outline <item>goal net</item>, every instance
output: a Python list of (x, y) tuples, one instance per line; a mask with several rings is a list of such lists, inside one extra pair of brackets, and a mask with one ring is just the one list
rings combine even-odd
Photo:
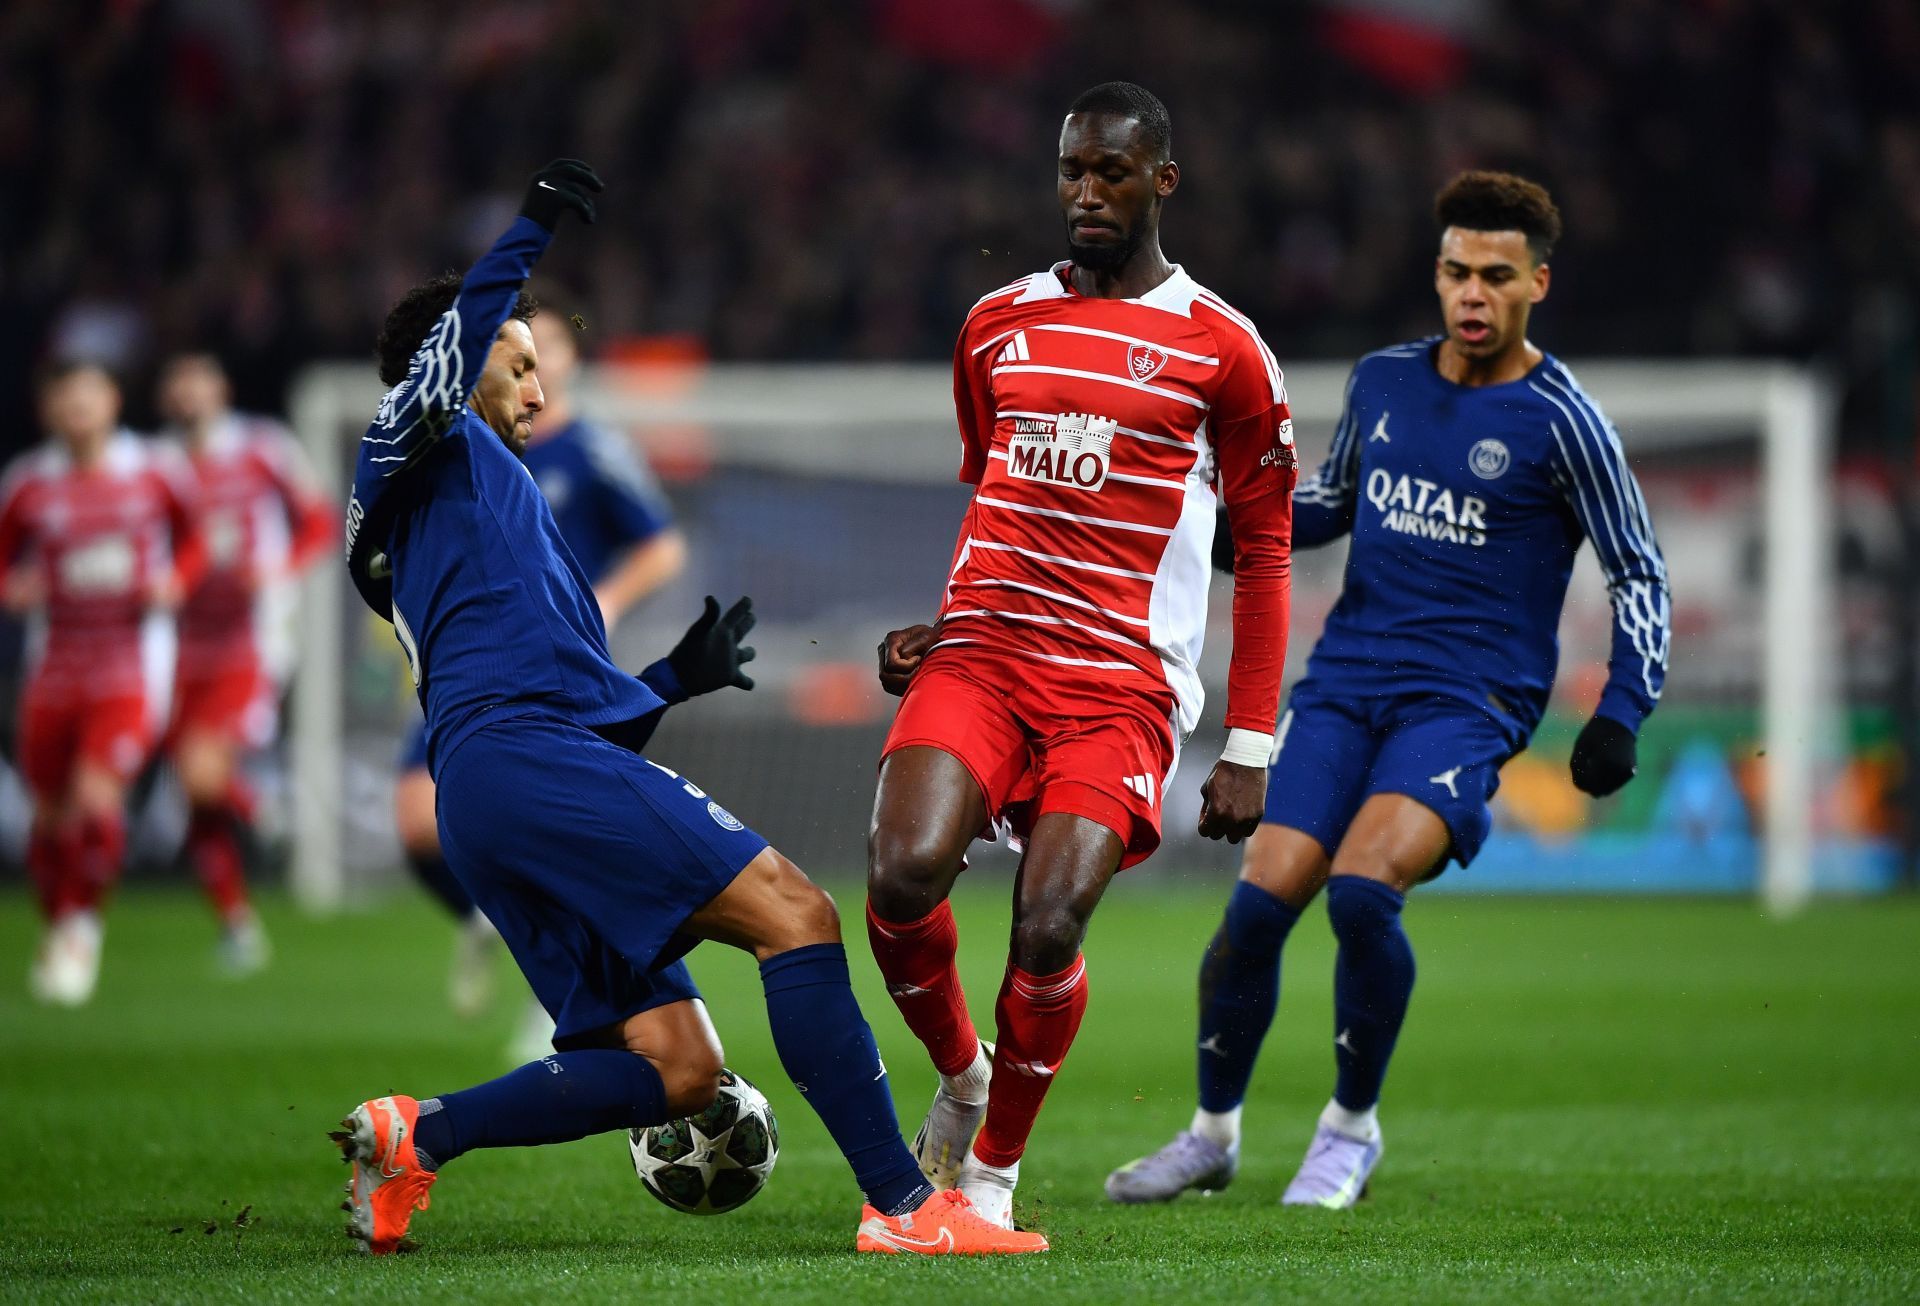
[[(1833, 512), (1833, 397), (1816, 373), (1762, 362), (1608, 362), (1574, 369), (1617, 426), (1646, 491), (1674, 581), (1674, 655), (1663, 703), (1644, 731), (1640, 777), (1617, 797), (1595, 803), (1571, 788), (1564, 761), (1604, 679), (1612, 614), (1591, 550), (1583, 550), (1562, 623), (1562, 661), (1552, 709), (1533, 746), (1504, 771), (1495, 834), (1470, 873), (1441, 881), (1463, 889), (1762, 893), (1776, 910), (1792, 910), (1818, 887), (1860, 891), (1892, 878), (1892, 846), (1870, 818), (1838, 798), (1878, 736), (1872, 714), (1847, 711)], [(893, 704), (873, 683), (873, 648), (885, 631), (932, 615), (968, 490), (958, 482), (949, 374), (939, 365), (718, 365), (583, 372), (578, 407), (640, 443), (664, 481), (691, 549), (686, 573), (628, 617), (612, 637), (616, 660), (636, 670), (669, 647), (707, 595), (752, 594), (759, 616), (755, 692), (716, 694), (668, 717), (650, 751), (707, 787), (815, 874), (833, 878), (862, 867), (875, 764)], [(289, 713), (294, 886), (305, 902), (324, 907), (380, 889), (398, 873), (390, 788), (401, 735), (420, 712), (391, 630), (359, 604), (341, 566), (321, 568), (302, 593), (303, 657)], [(1204, 671), (1210, 706), (1166, 801), (1167, 840), (1147, 873), (1220, 870), (1235, 854), (1193, 836), (1199, 782), (1220, 747), (1232, 582), (1216, 577)], [(381, 394), (367, 366), (325, 363), (306, 370), (295, 388), (292, 421), (336, 493), (348, 485), (356, 443)], [(1340, 584), (1344, 545), (1297, 554), (1289, 680), (1298, 675)], [(1310, 364), (1287, 369), (1305, 469), (1318, 460), (1337, 419), (1347, 365)]]

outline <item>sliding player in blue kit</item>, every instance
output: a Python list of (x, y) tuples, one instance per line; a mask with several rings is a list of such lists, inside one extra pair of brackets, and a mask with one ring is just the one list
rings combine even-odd
[(1115, 1202), (1149, 1202), (1226, 1186), (1238, 1168), (1242, 1100), (1278, 998), (1280, 953), (1292, 926), (1323, 885), (1338, 946), (1334, 981), (1336, 1086), (1284, 1203), (1342, 1208), (1359, 1199), (1383, 1149), (1376, 1104), (1414, 983), (1414, 959), (1400, 920), (1405, 893), (1455, 861), (1466, 867), (1486, 838), (1500, 766), (1526, 746), (1545, 709), (1557, 665), (1557, 630), (1575, 554), (1591, 538), (1608, 583), (1615, 618), (1608, 683), (1571, 756), (1573, 783), (1596, 797), (1617, 791), (1636, 771), (1636, 732), (1660, 695), (1670, 648), (1667, 575), (1644, 501), (1612, 427), (1562, 364), (1527, 341), (1529, 310), (1546, 297), (1560, 214), (1541, 186), (1507, 174), (1471, 171), (1452, 180), (1435, 201), (1441, 244), (1435, 274), (1446, 334), (1371, 353), (1354, 367), (1328, 459), (1294, 494), (1294, 543), (1310, 548), (1352, 533), (1343, 591), (1278, 726), (1265, 813), (1199, 977), (1199, 1111), (1169, 1145), (1111, 1174), (1106, 1191)]
[[(392, 386), (360, 447), (347, 521), (348, 567), (363, 598), (393, 625), (423, 699), (443, 849), (452, 872), (499, 931), (556, 1025), (555, 1053), (489, 1083), (437, 1097), (378, 1096), (354, 1108), (336, 1138), (351, 1165), (348, 1232), (377, 1255), (396, 1250), (446, 1162), (473, 1148), (545, 1144), (665, 1121), (703, 1109), (716, 1095), (722, 1052), (681, 956), (701, 940), (720, 940), (756, 955), (779, 1059), (841, 1149), (866, 1196), (855, 1247), (882, 1253), (1043, 1251), (1045, 1239), (984, 1222), (961, 1195), (932, 1191), (900, 1136), (883, 1064), (851, 989), (836, 911), (830, 897), (697, 786), (638, 753), (669, 704), (743, 681), (742, 624), (703, 619), (670, 655), (633, 678), (610, 662), (600, 611), (535, 482), (519, 459), (543, 404), (524, 282), (566, 212), (592, 222), (601, 182), (584, 163), (561, 159), (536, 173), (518, 219), (468, 273), (451, 307), (427, 325), (403, 298), (381, 339), (382, 379)], [(396, 990), (391, 1015), (405, 1021), (409, 995)]]

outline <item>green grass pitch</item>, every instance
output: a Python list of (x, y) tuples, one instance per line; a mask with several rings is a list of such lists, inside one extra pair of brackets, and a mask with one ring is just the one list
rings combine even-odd
[[(1287, 959), (1281, 1013), (1250, 1097), (1242, 1178), (1226, 1193), (1151, 1209), (1116, 1209), (1100, 1196), (1104, 1174), (1182, 1127), (1191, 1111), (1193, 976), (1223, 893), (1138, 879), (1116, 886), (1089, 940), (1092, 1007), (1028, 1153), (1020, 1215), (1054, 1240), (1049, 1256), (996, 1263), (861, 1258), (850, 1252), (859, 1199), (837, 1155), (773, 1058), (751, 961), (710, 946), (694, 956), (732, 1065), (767, 1090), (783, 1125), (784, 1154), (766, 1193), (736, 1215), (701, 1221), (657, 1206), (634, 1179), (619, 1136), (546, 1149), (474, 1153), (452, 1165), (415, 1227), (422, 1250), (376, 1263), (353, 1253), (334, 1207), (346, 1174), (323, 1135), (357, 1099), (392, 1090), (424, 1096), (497, 1074), (514, 1004), (475, 1024), (454, 1020), (443, 1005), (449, 930), (425, 903), (398, 897), (374, 910), (316, 923), (269, 903), (279, 960), (266, 977), (236, 985), (213, 977), (204, 911), (184, 893), (128, 892), (110, 917), (104, 981), (94, 1006), (75, 1014), (31, 1007), (22, 980), (37, 926), (21, 897), (0, 906), (0, 1101), (8, 1165), (0, 1197), (0, 1297), (17, 1300), (508, 1300), (1109, 1302), (1118, 1301), (1910, 1301), (1920, 1298), (1920, 901), (1835, 904), (1783, 925), (1738, 902), (1489, 900), (1417, 895), (1407, 915), (1421, 974), (1382, 1112), (1388, 1147), (1370, 1199), (1346, 1214), (1277, 1206), (1330, 1085), (1329, 936), (1319, 910), (1303, 921)], [(975, 1014), (989, 1028), (1006, 932), (1006, 879), (976, 872), (958, 903)], [(930, 1071), (880, 989), (862, 938), (850, 950), (909, 1133), (931, 1089)]]

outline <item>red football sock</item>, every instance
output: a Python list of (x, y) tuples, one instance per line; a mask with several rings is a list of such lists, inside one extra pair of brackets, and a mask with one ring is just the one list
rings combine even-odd
[(85, 816), (81, 819), (74, 844), (76, 853), (74, 881), (85, 900), (79, 905), (95, 910), (119, 880), (125, 853), (126, 829), (124, 817), (118, 813)]
[(998, 1038), (987, 1116), (973, 1147), (974, 1156), (989, 1166), (1009, 1166), (1021, 1158), (1049, 1086), (1065, 1058), (1080, 1025), (1089, 998), (1084, 958), (1078, 955), (1069, 967), (1052, 975), (1035, 976), (1010, 963), (996, 1007)]
[(957, 925), (946, 901), (920, 920), (899, 924), (878, 918), (869, 902), (867, 916), (870, 945), (888, 989), (909, 1028), (927, 1047), (937, 1071), (950, 1076), (964, 1071), (978, 1055), (979, 1040), (968, 1010), (956, 965)]
[(43, 915), (50, 922), (86, 904), (86, 895), (79, 891), (76, 873), (76, 841), (67, 829), (37, 820), (31, 830), (26, 851), (26, 859)]
[(249, 906), (243, 859), (235, 828), (241, 816), (223, 803), (218, 806), (197, 806), (190, 812), (186, 843), (188, 854), (196, 869), (204, 890), (221, 918), (229, 921), (246, 913)]
[(256, 796), (253, 789), (242, 776), (235, 774), (230, 780), (224, 796), (225, 804), (231, 819), (241, 825), (248, 826), (253, 824), (257, 803)]

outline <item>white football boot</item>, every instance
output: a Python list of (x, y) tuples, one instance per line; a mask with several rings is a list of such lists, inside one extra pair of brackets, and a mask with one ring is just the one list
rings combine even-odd
[(216, 964), (221, 973), (230, 978), (244, 978), (263, 972), (270, 963), (272, 954), (270, 941), (258, 917), (250, 908), (230, 918), (223, 924), (220, 938), (216, 946)]
[(1013, 1230), (1012, 1204), (1014, 1191), (1018, 1181), (1020, 1165), (1019, 1160), (1006, 1167), (991, 1166), (979, 1160), (969, 1147), (962, 1165), (957, 1186), (972, 1204), (980, 1217), (1003, 1229)]
[(448, 1000), (453, 1011), (461, 1017), (470, 1019), (479, 1016), (491, 1005), (495, 989), (496, 958), (503, 943), (497, 930), (483, 913), (476, 909), (457, 927), (453, 957), (448, 976)]
[(29, 975), (30, 989), (36, 1000), (47, 1004), (74, 1007), (85, 1005), (92, 997), (97, 984), (102, 947), (103, 927), (98, 915), (90, 911), (69, 912), (48, 926)]
[(913, 1155), (931, 1184), (938, 1190), (952, 1189), (959, 1183), (962, 1166), (987, 1110), (995, 1045), (982, 1041), (973, 1064), (956, 1076), (941, 1075), (932, 1104), (912, 1144)]

